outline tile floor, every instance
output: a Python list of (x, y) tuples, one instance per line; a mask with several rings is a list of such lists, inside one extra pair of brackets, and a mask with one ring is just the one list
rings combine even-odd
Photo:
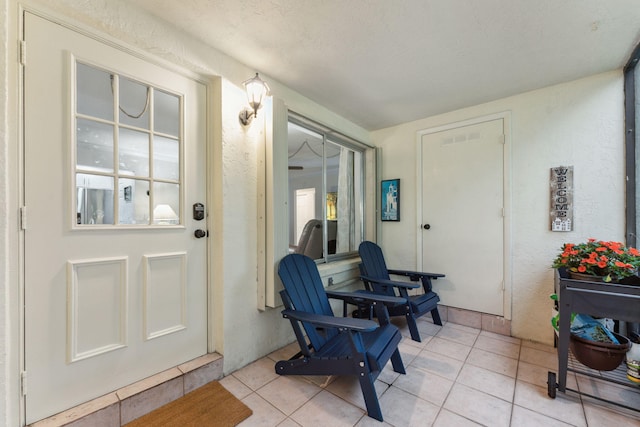
[[(366, 415), (364, 403), (357, 380), (349, 377), (309, 377), (277, 376), (274, 371), (275, 361), (289, 358), (298, 351), (297, 345), (290, 345), (222, 379), (222, 384), (253, 410), (253, 415), (242, 423), (240, 427), (255, 426), (445, 426), (591, 426), (640, 426), (640, 414), (571, 392), (557, 394), (556, 400), (547, 396), (547, 371), (557, 371), (557, 356), (554, 348), (448, 322), (442, 327), (420, 319), (421, 343), (412, 341), (405, 326), (399, 323), (404, 335), (400, 348), (407, 374), (402, 376), (392, 371), (390, 362), (375, 382), (385, 422), (381, 423)], [(640, 408), (640, 389), (622, 387), (569, 372), (567, 386), (615, 401), (624, 401), (628, 406)]]

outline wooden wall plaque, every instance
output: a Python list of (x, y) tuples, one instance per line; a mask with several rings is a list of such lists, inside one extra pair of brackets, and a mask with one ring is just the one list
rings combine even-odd
[(574, 222), (573, 213), (573, 166), (558, 166), (550, 169), (550, 227), (551, 231), (572, 231)]

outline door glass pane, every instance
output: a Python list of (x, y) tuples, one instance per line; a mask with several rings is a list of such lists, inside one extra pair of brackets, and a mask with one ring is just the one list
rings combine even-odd
[(179, 97), (159, 90), (154, 91), (154, 128), (155, 132), (163, 133), (173, 136), (178, 137), (180, 128)]
[(83, 114), (110, 121), (113, 120), (113, 101), (112, 74), (86, 65), (81, 63), (77, 63), (77, 80), (76, 85), (77, 107), (77, 112)]
[(145, 132), (131, 130), (124, 128), (119, 128), (119, 168), (120, 174), (147, 177), (149, 176), (149, 134)]
[[(74, 114), (76, 118), (75, 167), (73, 172), (78, 179), (76, 189), (77, 217), (74, 222), (81, 225), (100, 224), (144, 225), (155, 224), (182, 224), (180, 216), (182, 148), (181, 134), (183, 113), (183, 101), (181, 97), (129, 78), (84, 64), (76, 63), (76, 86), (77, 100)], [(113, 95), (117, 87), (117, 96)], [(113, 104), (117, 98), (118, 105)]]
[(160, 179), (174, 180), (179, 181), (179, 144), (177, 140), (158, 136), (155, 135), (153, 145), (154, 171), (154, 177)]
[(181, 223), (180, 222), (179, 184), (161, 183), (156, 182), (154, 185), (154, 197), (153, 224), (162, 225), (173, 225)]
[(114, 126), (89, 120), (77, 118), (76, 135), (76, 160), (78, 168), (88, 169), (107, 172), (112, 172), (114, 166), (113, 162), (114, 150), (113, 142), (114, 138)]
[(121, 178), (119, 181), (119, 224), (149, 224), (149, 182), (144, 180), (138, 180), (126, 178)]
[(119, 117), (121, 123), (138, 127), (145, 129), (149, 129), (149, 113), (150, 91), (149, 87), (124, 77), (120, 77), (119, 84), (119, 94), (120, 98), (119, 113)]
[(112, 177), (78, 173), (76, 176), (76, 220), (77, 224), (114, 224), (114, 199), (113, 195), (114, 181)]

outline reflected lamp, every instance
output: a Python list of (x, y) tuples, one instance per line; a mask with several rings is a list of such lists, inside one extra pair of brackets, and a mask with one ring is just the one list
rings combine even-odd
[(170, 224), (177, 224), (179, 219), (177, 213), (172, 209), (170, 205), (166, 204), (159, 204), (153, 209), (154, 224), (161, 224), (165, 225)]

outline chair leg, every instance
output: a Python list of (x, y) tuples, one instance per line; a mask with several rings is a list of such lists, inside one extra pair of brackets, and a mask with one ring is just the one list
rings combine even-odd
[(402, 374), (406, 374), (406, 373), (403, 362), (401, 358), (400, 352), (397, 348), (392, 355), (391, 358), (392, 365), (395, 372)]
[(374, 385), (374, 381), (370, 373), (366, 373), (366, 374), (359, 376), (359, 380), (366, 406), (367, 410), (368, 416), (373, 418), (379, 421), (383, 421), (382, 412), (379, 403), (376, 391)]
[(407, 323), (410, 333), (412, 340), (419, 342), (421, 342), (421, 339), (419, 331), (418, 332), (416, 321), (412, 313), (407, 313), (406, 315)]
[(442, 326), (442, 323), (437, 306), (432, 311), (431, 309), (431, 313), (434, 324), (441, 326)]

